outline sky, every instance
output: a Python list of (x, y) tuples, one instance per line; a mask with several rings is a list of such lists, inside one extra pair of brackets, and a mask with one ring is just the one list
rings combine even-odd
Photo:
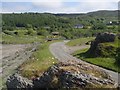
[(85, 13), (94, 11), (103, 10), (117, 10), (118, 8), (118, 4), (119, 0), (2, 0), (2, 3), (1, 1), (0, 6), (2, 6), (0, 12), (5, 13), (14, 13), (12, 12), (16, 13), (33, 12), (37, 12), (42, 13), (46, 12), (51, 13)]

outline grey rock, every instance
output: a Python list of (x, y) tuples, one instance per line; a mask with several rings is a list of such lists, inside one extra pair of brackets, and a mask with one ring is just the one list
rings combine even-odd
[[(47, 71), (43, 73), (43, 75), (33, 80), (33, 82), (17, 74), (15, 74), (9, 77), (6, 83), (8, 88), (47, 88), (45, 87), (50, 88), (55, 88), (53, 87), (62, 88), (85, 88), (89, 86), (87, 85), (90, 85), (94, 87), (96, 85), (101, 85), (99, 86), (105, 85), (109, 85), (109, 84), (113, 85), (116, 83), (109, 78), (111, 77), (107, 78), (104, 78), (106, 79), (102, 78), (96, 77), (92, 75), (88, 74), (84, 72), (77, 73), (76, 71), (74, 72), (69, 70), (65, 70), (60, 68), (61, 66), (62, 65), (62, 67), (67, 66), (68, 66), (68, 64), (56, 64), (58, 65), (54, 65), (47, 70)], [(57, 84), (53, 83), (53, 81), (55, 77), (56, 77), (58, 81), (57, 80)], [(73, 64), (71, 65), (77, 67), (77, 64), (73, 65)], [(82, 69), (84, 66), (83, 64)], [(107, 74), (106, 72), (105, 74)]]
[(32, 81), (25, 78), (24, 78), (18, 74), (16, 73), (14, 74), (8, 78), (6, 82), (7, 88), (17, 88), (15, 89), (20, 88), (32, 88), (33, 86)]

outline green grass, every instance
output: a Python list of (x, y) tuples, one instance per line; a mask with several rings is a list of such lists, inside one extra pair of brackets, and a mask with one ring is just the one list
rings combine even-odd
[(107, 69), (112, 70), (118, 72), (119, 67), (115, 65), (115, 58), (109, 58), (97, 57), (91, 58), (87, 57), (88, 55), (87, 56), (86, 51), (90, 48), (85, 48), (87, 49), (79, 50), (73, 53), (73, 57), (74, 56), (82, 60), (90, 63), (96, 65), (103, 67)]
[(24, 44), (36, 42), (42, 42), (44, 40), (44, 36), (33, 35), (33, 36), (28, 35), (24, 35), (18, 36), (20, 35), (16, 36), (18, 35), (8, 35), (3, 33), (2, 36), (1, 42), (3, 42), (5, 44)]
[(65, 45), (72, 46), (81, 45), (86, 43), (87, 42), (95, 39), (95, 37), (90, 37), (88, 38), (83, 38), (75, 39), (70, 41)]
[(33, 54), (32, 58), (28, 61), (24, 63), (20, 66), (21, 74), (25, 77), (30, 78), (30, 79), (34, 77), (39, 76), (52, 65), (58, 62), (53, 56), (49, 50), (49, 45), (54, 42), (57, 42), (55, 41), (51, 41), (53, 42), (48, 42), (44, 43), (37, 48), (39, 49), (35, 52)]
[(120, 44), (118, 44), (120, 41), (118, 38), (117, 36), (114, 42), (107, 42), (102, 44), (112, 46), (118, 48), (118, 45)]

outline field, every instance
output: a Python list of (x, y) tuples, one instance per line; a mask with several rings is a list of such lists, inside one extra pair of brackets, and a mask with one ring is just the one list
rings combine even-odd
[(81, 38), (72, 40), (65, 45), (72, 46), (76, 46), (79, 45), (77, 46), (87, 43), (89, 41), (94, 40), (95, 37), (90, 37), (86, 38)]
[(11, 35), (2, 34), (2, 38), (1, 42), (4, 44), (24, 44), (38, 42), (42, 42), (44, 40), (44, 36), (40, 36), (34, 35), (33, 36), (27, 35), (23, 35), (19, 36)]

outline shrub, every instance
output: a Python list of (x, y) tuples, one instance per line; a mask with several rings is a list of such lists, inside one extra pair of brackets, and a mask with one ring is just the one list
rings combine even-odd
[(29, 29), (26, 34), (29, 35), (34, 35), (35, 33), (36, 32), (32, 29)]
[(14, 33), (15, 32), (6, 30), (2, 32), (6, 33), (4, 34), (10, 35), (14, 35)]
[(47, 30), (38, 30), (37, 33), (37, 35), (40, 35), (45, 36), (49, 34)]
[(95, 30), (100, 29), (106, 29), (106, 25), (102, 23), (96, 23), (98, 24), (94, 24), (92, 28), (93, 29)]
[(116, 49), (118, 50), (115, 52), (117, 52), (116, 59), (116, 63), (119, 67), (120, 65), (120, 47)]
[(18, 35), (18, 32), (16, 31), (13, 33), (16, 35)]

